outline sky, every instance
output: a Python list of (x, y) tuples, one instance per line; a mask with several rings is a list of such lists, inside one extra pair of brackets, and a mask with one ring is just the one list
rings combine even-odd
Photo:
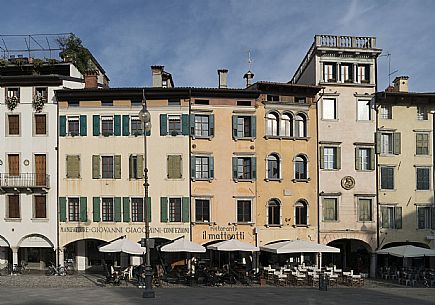
[(75, 33), (103, 66), (109, 78), (111, 87), (134, 87), (151, 86), (151, 65), (164, 65), (166, 70), (172, 74), (176, 86), (217, 87), (218, 83), (217, 69), (229, 69), (228, 86), (234, 88), (242, 88), (246, 84), (242, 76), (249, 70), (248, 53), (250, 49), (252, 59), (251, 70), (255, 75), (254, 80), (286, 82), (290, 80), (313, 41), (316, 34), (375, 36), (377, 40), (377, 47), (384, 51), (378, 61), (378, 91), (385, 89), (388, 84), (388, 71), (392, 72), (391, 81), (397, 76), (408, 75), (410, 91), (421, 92), (435, 92), (435, 17), (435, 1), (429, 0), (407, 1), (401, 0), (301, 1), (291, 0), (162, 0), (23, 0), (17, 1), (1, 0), (9, 13), (3, 14), (0, 20), (0, 34)]

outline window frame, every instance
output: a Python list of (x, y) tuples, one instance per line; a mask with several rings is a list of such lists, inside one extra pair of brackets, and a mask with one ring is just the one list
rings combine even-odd
[[(7, 113), (6, 130), (6, 136), (17, 137), (21, 136), (21, 114), (19, 113)], [(10, 131), (10, 124), (11, 124), (9, 119), (11, 116), (16, 117), (18, 117), (18, 133), (16, 134), (11, 134)]]
[(276, 137), (280, 136), (281, 130), (280, 132), (281, 121), (280, 114), (275, 111), (271, 111), (266, 114), (266, 122), (265, 135), (268, 137)]
[[(238, 181), (251, 181), (255, 179), (253, 176), (253, 171), (254, 171), (253, 167), (253, 163), (252, 159), (255, 157), (251, 156), (238, 156), (236, 157), (237, 161), (237, 176), (234, 178)], [(249, 172), (245, 171), (245, 168), (249, 168)], [(245, 164), (246, 161), (249, 161), (249, 164)], [(242, 164), (240, 164), (240, 161), (242, 161)], [(239, 170), (242, 169), (242, 171)]]
[[(431, 189), (431, 167), (429, 166), (417, 166), (415, 167), (416, 187), (416, 191), (430, 191)], [(422, 179), (419, 180), (419, 171), (423, 171), (421, 170), (427, 170), (427, 181), (422, 181)], [(424, 184), (422, 187), (421, 183), (419, 188), (419, 182)], [(427, 188), (421, 188), (426, 186), (427, 184)]]
[[(172, 180), (183, 179), (183, 156), (180, 154), (168, 154), (167, 157), (167, 173), (166, 178)], [(179, 158), (179, 175), (175, 175), (175, 171), (173, 168), (170, 172), (170, 161), (171, 157), (173, 159)], [(171, 174), (174, 174), (174, 176), (169, 175)]]
[[(425, 205), (417, 205), (416, 207), (416, 211), (417, 229), (420, 230), (432, 230), (434, 225), (433, 222), (434, 208), (433, 206)], [(424, 217), (424, 226), (422, 227), (419, 225), (421, 224), (420, 219), (420, 210), (425, 210)]]
[[(67, 197), (68, 211), (68, 222), (79, 222), (80, 220), (80, 198), (78, 197)], [(73, 208), (72, 214), (71, 211), (71, 203), (73, 203), (72, 210)], [(77, 204), (75, 207), (75, 200), (77, 200)], [(71, 215), (74, 215), (73, 219), (71, 219)]]
[[(380, 208), (381, 216), (380, 214), (381, 219), (380, 224), (380, 229), (394, 229), (396, 230), (403, 229), (403, 214), (402, 207), (400, 207), (396, 205), (382, 205)], [(387, 208), (388, 214), (388, 219), (389, 225), (388, 227), (384, 227), (383, 210)], [(398, 211), (399, 209), (400, 211), (401, 216), (400, 221), (400, 227), (399, 229), (397, 219)]]
[[(211, 198), (200, 197), (196, 197), (195, 199), (194, 197), (195, 207), (195, 223), (211, 223)], [(198, 215), (198, 201), (205, 202), (207, 202), (208, 205), (207, 210), (208, 208), (207, 215), (209, 217), (204, 217), (204, 206), (201, 207), (201, 215)], [(199, 219), (197, 218), (200, 216), (203, 216)], [(207, 218), (209, 219), (204, 219)]]
[(101, 222), (115, 222), (115, 202), (114, 197), (101, 197)]
[(428, 107), (424, 105), (417, 105), (416, 110), (417, 111), (416, 118), (419, 121), (427, 121), (429, 118), (429, 114)]
[[(212, 179), (211, 175), (210, 174), (210, 160), (211, 156), (201, 155), (195, 155), (195, 175), (194, 179), (197, 180), (208, 180)], [(203, 163), (204, 160), (207, 160), (206, 164)], [(205, 165), (206, 166), (206, 170), (204, 170)], [(200, 170), (198, 172), (198, 168), (199, 166)]]
[[(248, 224), (253, 222), (252, 218), (253, 212), (253, 200), (249, 198), (237, 198), (236, 201), (236, 223), (241, 224)], [(249, 207), (249, 216), (246, 210), (246, 203)], [(241, 207), (242, 213), (240, 214), (239, 212)], [(245, 219), (247, 218), (246, 215), (250, 219)]]
[[(143, 135), (143, 125), (141, 121), (137, 115), (130, 115), (129, 120), (129, 134), (135, 136)], [(133, 127), (133, 121), (136, 124), (134, 130)], [(139, 126), (139, 128), (136, 127)], [(138, 124), (140, 125), (137, 125)]]
[(130, 221), (134, 223), (140, 223), (144, 222), (145, 218), (145, 213), (144, 198), (142, 197), (131, 197), (130, 199), (129, 197), (130, 213)]
[[(338, 107), (337, 98), (333, 97), (323, 97), (322, 100), (322, 111), (321, 115), (322, 115), (321, 119), (325, 121), (337, 121), (338, 119)], [(330, 117), (329, 116), (330, 109), (328, 112), (325, 112), (326, 109), (328, 109), (325, 105), (325, 101), (330, 101), (332, 104), (326, 106), (333, 106), (333, 115), (334, 116)], [(327, 117), (325, 114), (328, 114)]]
[[(358, 98), (357, 101), (357, 113), (356, 120), (359, 122), (369, 122), (373, 120), (372, 111), (370, 104), (371, 101), (366, 99), (362, 99)], [(368, 109), (368, 113), (366, 108), (364, 112), (362, 108), (359, 107), (363, 106), (363, 103)], [(368, 118), (366, 117), (363, 118), (359, 116), (363, 113), (368, 115)]]
[[(114, 134), (114, 129), (115, 125), (114, 120), (114, 115), (109, 115), (105, 114), (107, 115), (100, 115), (100, 122), (101, 120), (100, 129), (100, 135), (107, 136), (113, 136)], [(111, 130), (109, 130), (105, 131), (104, 121), (110, 121), (111, 126)]]
[[(338, 197), (330, 196), (326, 196), (322, 198), (322, 221), (325, 222), (338, 222), (339, 220), (339, 199)], [(326, 206), (325, 208), (326, 199), (327, 200), (333, 200), (334, 210), (334, 217), (330, 219), (325, 217)]]
[[(323, 160), (320, 161), (324, 164), (322, 164), (322, 170), (333, 171), (341, 169), (341, 164), (338, 163), (341, 162), (341, 155), (339, 158), (339, 153), (341, 153), (341, 149), (338, 149), (341, 147), (334, 145), (322, 145), (321, 148), (323, 151)], [(326, 150), (331, 150), (332, 154), (326, 154)], [(331, 156), (332, 158), (333, 159), (329, 160)]]
[[(113, 155), (100, 155), (101, 169), (101, 179), (115, 179), (115, 156)], [(105, 178), (104, 173), (108, 173), (110, 171), (105, 171), (105, 166), (103, 160), (109, 160), (110, 157), (112, 161), (111, 172), (111, 177), (106, 177)], [(109, 164), (106, 164), (107, 168)]]
[[(7, 211), (7, 217), (5, 218), (12, 220), (16, 220), (20, 221), (22, 217), (21, 206), (21, 198), (20, 194), (7, 194), (7, 208), (6, 213)], [(18, 215), (12, 215), (11, 217), (11, 201), (10, 203), (11, 197), (17, 198), (17, 203), (16, 201), (17, 206), (16, 208)]]
[[(266, 161), (266, 180), (282, 180), (281, 173), (281, 163), (280, 156), (276, 153), (271, 153), (267, 156)], [(276, 172), (275, 176), (273, 173), (274, 169)], [(251, 163), (251, 168), (252, 166), (252, 161)], [(274, 160), (271, 158), (275, 158)], [(252, 173), (252, 168), (251, 171)]]
[[(309, 225), (309, 214), (308, 203), (304, 200), (299, 199), (301, 200), (296, 201), (294, 205), (294, 225), (298, 227), (308, 227)], [(303, 223), (303, 220), (305, 220), (305, 223)], [(302, 220), (302, 222), (299, 221)]]
[[(374, 171), (376, 166), (375, 161), (375, 151), (374, 147), (370, 146), (359, 145), (355, 146), (355, 170), (358, 171), (366, 172), (370, 171)], [(362, 156), (362, 151), (366, 151), (367, 155), (366, 156)]]
[[(394, 191), (395, 189), (395, 166), (381, 165), (379, 170), (380, 180), (380, 189), (383, 191)], [(390, 188), (385, 188), (386, 185), (384, 184), (382, 179), (383, 177), (383, 170), (385, 170), (387, 169), (392, 171), (392, 183), (391, 181), (392, 187)]]
[(237, 127), (236, 138), (239, 139), (253, 138), (252, 131), (251, 133), (252, 125), (252, 116), (248, 115), (237, 115), (236, 125)]
[[(168, 197), (168, 214), (167, 222), (170, 223), (182, 223), (183, 217), (182, 212), (183, 214), (182, 203), (182, 197)], [(175, 209), (177, 209), (177, 205), (178, 205), (179, 211), (178, 216), (177, 214)], [(179, 216), (179, 220), (174, 218)], [(171, 208), (171, 204), (173, 205)], [(176, 201), (179, 200), (178, 202)]]
[[(362, 223), (368, 222), (372, 222), (374, 221), (373, 212), (373, 198), (367, 197), (357, 197), (357, 222), (364, 222)], [(368, 219), (364, 218), (365, 215), (362, 215), (361, 212), (360, 206), (362, 203), (362, 201), (369, 201), (369, 212)]]
[(337, 82), (337, 63), (333, 62), (323, 62), (323, 70), (322, 72), (323, 82), (327, 83), (330, 82)]
[(207, 138), (211, 137), (210, 126), (210, 116), (209, 114), (195, 113), (194, 116), (194, 137), (201, 138)]
[[(180, 114), (167, 114), (167, 134), (170, 135), (180, 135), (182, 134), (182, 115)], [(171, 128), (173, 127), (179, 127), (177, 128)], [(178, 120), (178, 124), (177, 122)]]
[[(416, 137), (416, 150), (415, 152), (416, 156), (429, 156), (431, 152), (430, 149), (430, 133), (428, 132), (417, 132), (415, 133)], [(421, 136), (424, 138), (425, 135), (428, 138), (419, 140), (419, 136)], [(426, 144), (424, 145), (420, 145), (419, 147), (419, 143)], [(424, 149), (425, 151), (425, 152), (423, 151)], [(419, 151), (420, 148), (420, 153)]]
[(393, 119), (392, 118), (392, 105), (387, 104), (383, 104), (381, 105), (380, 106), (379, 115), (380, 119), (389, 120)]
[[(294, 157), (293, 161), (294, 165), (294, 181), (306, 181), (310, 179), (309, 177), (308, 166), (308, 159), (306, 155), (302, 154), (298, 154)], [(301, 166), (302, 163), (303, 173), (303, 177), (297, 175), (298, 171), (297, 168), (298, 170)], [(302, 159), (303, 160), (298, 160), (298, 158)]]
[[(281, 201), (276, 198), (272, 198), (268, 200), (267, 205), (267, 216), (266, 220), (267, 226), (282, 226), (282, 205)], [(276, 214), (275, 209), (277, 209), (278, 210), (279, 216), (274, 214)], [(277, 218), (278, 218), (278, 222), (273, 221)], [(272, 209), (272, 214), (271, 212)]]
[[(340, 63), (339, 68), (340, 66), (340, 74), (339, 72), (340, 78), (340, 82), (345, 83), (354, 83), (354, 79), (353, 75), (354, 65), (351, 63)], [(345, 66), (346, 67), (348, 71), (347, 72), (348, 76), (346, 79), (344, 74), (347, 74), (343, 72)]]
[[(33, 129), (34, 127), (33, 134), (35, 136), (47, 136), (48, 134), (48, 122), (47, 117), (48, 119), (48, 114), (39, 112), (40, 113), (34, 113), (33, 116)], [(44, 117), (44, 133), (38, 133), (38, 122), (37, 117)]]

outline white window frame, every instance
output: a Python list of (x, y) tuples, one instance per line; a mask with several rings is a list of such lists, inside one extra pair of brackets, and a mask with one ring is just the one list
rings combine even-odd
[(279, 136), (280, 134), (279, 125), (280, 127), (280, 115), (276, 112), (268, 112), (266, 116), (266, 136)]
[[(100, 132), (101, 135), (106, 136), (104, 135), (113, 136), (114, 134), (114, 116), (112, 115), (101, 115), (100, 118), (101, 121)], [(112, 130), (108, 132), (103, 132), (103, 127), (104, 121), (111, 121), (112, 123)]]
[[(329, 120), (331, 121), (338, 120), (338, 114), (337, 99), (328, 97), (322, 99), (322, 120)], [(329, 107), (332, 107), (333, 113)]]
[(370, 100), (362, 99), (357, 99), (357, 121), (371, 121), (372, 119), (372, 111), (370, 105)]

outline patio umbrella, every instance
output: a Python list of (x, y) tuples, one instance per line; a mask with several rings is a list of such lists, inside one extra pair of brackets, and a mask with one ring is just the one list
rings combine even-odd
[(161, 247), (161, 251), (164, 252), (179, 252), (198, 253), (202, 253), (206, 252), (206, 248), (200, 245), (187, 240), (183, 237)]
[(423, 247), (418, 247), (410, 245), (403, 245), (405, 246), (400, 246), (392, 247), (376, 251), (377, 254), (387, 254), (398, 257), (409, 258), (417, 257), (430, 256), (435, 256), (435, 251), (431, 249), (421, 248)]
[(300, 240), (292, 240), (288, 241), (284, 241), (271, 244), (260, 247), (261, 250), (277, 254), (292, 253), (339, 253), (341, 249), (333, 247), (308, 241)]
[(245, 243), (235, 239), (230, 239), (207, 246), (207, 249), (215, 250), (220, 251), (229, 251), (227, 252), (234, 251), (249, 251), (247, 252), (255, 251), (259, 251), (259, 248), (250, 244)]
[(106, 245), (99, 248), (100, 253), (101, 252), (107, 252), (111, 253), (122, 252), (133, 255), (142, 255), (144, 254), (146, 250), (137, 243), (134, 242), (126, 238), (122, 238), (114, 241)]

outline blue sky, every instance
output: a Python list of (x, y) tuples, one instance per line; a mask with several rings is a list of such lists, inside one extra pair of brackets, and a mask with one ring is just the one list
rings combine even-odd
[[(391, 71), (399, 70), (392, 76), (409, 75), (410, 91), (435, 92), (435, 57), (433, 53), (435, 46), (435, 1), (428, 0), (412, 1), (397, 0), (387, 1), (359, 1), (227, 0), (194, 0), (190, 1), (172, 0), (147, 1), (142, 0), (55, 0), (24, 0), (20, 1), (7, 1), (7, 13), (2, 15), (0, 26), (0, 34), (56, 33), (73, 32), (79, 36), (105, 69), (111, 81), (111, 87), (124, 87), (149, 86), (151, 82), (150, 66), (156, 64), (165, 66), (165, 70), (172, 73), (176, 86), (217, 87), (217, 68), (229, 68), (229, 87), (244, 87), (243, 75), (248, 69), (248, 50), (251, 50), (253, 61), (252, 70), (255, 74), (254, 80), (289, 81), (311, 44), (315, 34), (376, 36), (378, 47), (391, 54)], [(388, 57), (380, 57), (379, 62), (379, 90), (383, 90), (388, 84)]]

